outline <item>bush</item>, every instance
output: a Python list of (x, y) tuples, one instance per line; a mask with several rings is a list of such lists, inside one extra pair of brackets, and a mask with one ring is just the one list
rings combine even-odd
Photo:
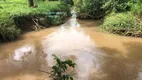
[(142, 1), (140, 0), (136, 0), (132, 2), (131, 3), (132, 7), (131, 11), (132, 11), (134, 15), (139, 16), (141, 16), (142, 14)]
[(83, 18), (84, 19), (89, 18), (98, 19), (104, 16), (105, 14), (104, 9), (102, 7), (103, 3), (102, 5), (103, 0), (92, 0), (94, 1), (90, 0), (76, 0), (75, 3), (77, 14), (78, 18)]
[(132, 11), (135, 15), (141, 16), (142, 14), (142, 5), (139, 5), (137, 4), (133, 6)]
[(6, 41), (10, 41), (16, 39), (20, 34), (21, 30), (16, 28), (15, 26), (7, 27), (1, 27), (0, 25), (0, 42)]
[(101, 26), (103, 30), (105, 30), (109, 32), (122, 35), (129, 36), (142, 36), (142, 25), (140, 21), (141, 20), (139, 20), (131, 14), (129, 13), (119, 13), (115, 14), (117, 13), (113, 13), (109, 15), (109, 17), (108, 15), (104, 21), (103, 25)]
[(58, 24), (63, 23), (63, 21), (60, 16), (50, 16), (48, 17), (51, 25), (60, 25)]
[(131, 0), (92, 0), (94, 1), (90, 0), (76, 0), (75, 3), (76, 8), (78, 12), (78, 17), (81, 18), (85, 18), (83, 19), (89, 18), (98, 19), (102, 18), (107, 14), (113, 11), (116, 12), (122, 12), (129, 11), (131, 7), (128, 2)]
[(6, 41), (10, 41), (15, 39), (20, 35), (21, 31), (21, 30), (17, 28), (14, 24), (14, 23), (13, 19), (9, 18), (5, 13), (5, 15), (1, 15), (0, 18), (0, 42)]
[(113, 9), (114, 10), (116, 11), (114, 12), (125, 12), (130, 11), (131, 5), (129, 4), (130, 0), (112, 0), (113, 6), (112, 5)]

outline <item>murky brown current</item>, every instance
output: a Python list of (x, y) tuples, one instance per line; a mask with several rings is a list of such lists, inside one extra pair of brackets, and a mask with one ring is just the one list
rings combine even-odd
[[(102, 61), (99, 68), (98, 73), (91, 74), (90, 79), (88, 80), (142, 80), (142, 38), (127, 37), (110, 34), (101, 32), (98, 26), (99, 26), (99, 21), (85, 20), (78, 20), (78, 22), (81, 26), (81, 28), (85, 33), (85, 34), (90, 36), (91, 39), (95, 45), (103, 54), (100, 54), (103, 56)], [(42, 40), (44, 40), (46, 36), (52, 33), (52, 32), (56, 32), (56, 31), (61, 28), (58, 26), (50, 28), (49, 28), (42, 30), (38, 32), (29, 32), (22, 35), (20, 39), (16, 41), (12, 42), (4, 43), (0, 44), (0, 80), (46, 80), (50, 80), (47, 74), (39, 71), (39, 69), (40, 69), (49, 70), (45, 68), (44, 64), (42, 66), (42, 62), (44, 63), (44, 60), (40, 60), (41, 57), (39, 56), (43, 56), (44, 57), (41, 45)], [(30, 64), (24, 63), (25, 65), (22, 64), (22, 68), (20, 62), (12, 62), (10, 61), (14, 51), (18, 48), (27, 44), (33, 44), (38, 54), (35, 55), (37, 59), (33, 59), (33, 61), (31, 60)], [(43, 67), (43, 68), (40, 67), (44, 66)]]

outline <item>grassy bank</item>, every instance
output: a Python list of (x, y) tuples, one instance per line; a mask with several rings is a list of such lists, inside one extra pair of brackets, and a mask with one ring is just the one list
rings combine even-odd
[(103, 22), (101, 27), (103, 31), (108, 31), (106, 32), (122, 35), (127, 36), (142, 37), (142, 0), (98, 0), (100, 1), (96, 0), (92, 1), (93, 0), (73, 0), (75, 1), (76, 11), (77, 9), (78, 18), (83, 19), (103, 19)]
[(142, 24), (141, 19), (139, 19), (131, 13), (129, 12), (127, 13), (113, 13), (107, 16), (106, 17), (103, 24), (102, 24), (101, 28), (105, 31), (107, 31), (111, 33), (122, 35), (127, 36), (142, 37)]
[(13, 40), (17, 38), (21, 33), (26, 31), (33, 30), (37, 29), (39, 26), (48, 27), (54, 25), (58, 25), (64, 22), (65, 18), (69, 16), (70, 14), (70, 12), (69, 5), (61, 3), (60, 1), (52, 1), (38, 2), (38, 4), (36, 0), (36, 5), (39, 5), (35, 8), (31, 7), (28, 6), (28, 0), (6, 0), (6, 2), (2, 1), (0, 1), (0, 42)]

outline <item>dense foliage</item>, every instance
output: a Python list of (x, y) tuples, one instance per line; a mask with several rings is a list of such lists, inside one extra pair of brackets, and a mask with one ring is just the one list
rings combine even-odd
[(103, 7), (102, 9), (103, 0), (75, 0), (75, 6), (77, 13), (78, 18), (84, 18), (82, 19), (91, 18), (95, 18), (95, 19), (103, 17), (105, 14)]
[(132, 9), (132, 13), (137, 16), (141, 17), (142, 13), (142, 0), (135, 0), (131, 1), (132, 8), (130, 9)]
[(0, 42), (3, 41), (9, 41), (14, 39), (18, 37), (18, 34), (19, 36), (21, 32), (29, 30), (33, 30), (37, 27), (34, 26), (38, 26), (38, 25), (47, 27), (53, 25), (57, 25), (63, 23), (66, 17), (70, 15), (70, 9), (68, 5), (64, 4), (61, 3), (63, 2), (57, 1), (44, 1), (39, 2), (39, 0), (37, 0), (35, 1), (35, 5), (38, 5), (35, 8), (31, 7), (28, 6), (28, 0), (9, 0), (3, 1), (4, 0), (0, 1)]
[(75, 3), (76, 9), (78, 12), (78, 17), (81, 18), (87, 19), (89, 18), (98, 19), (102, 18), (107, 14), (113, 11), (118, 12), (122, 12), (131, 10), (130, 9), (130, 3), (129, 5), (128, 0), (75, 0)]
[(123, 35), (128, 36), (138, 36), (136, 37), (142, 36), (142, 22), (136, 18), (133, 14), (127, 13), (116, 13), (118, 14), (114, 13), (112, 14), (111, 14), (108, 16), (106, 18), (102, 26), (102, 29), (107, 30), (109, 32)]

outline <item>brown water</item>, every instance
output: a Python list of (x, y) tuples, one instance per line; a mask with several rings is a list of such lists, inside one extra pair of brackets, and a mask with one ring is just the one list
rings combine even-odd
[[(89, 76), (89, 80), (142, 80), (142, 38), (136, 38), (120, 36), (101, 32), (98, 26), (99, 25), (99, 21), (84, 20), (78, 20), (78, 23), (82, 26), (81, 31), (85, 32), (85, 34), (90, 36), (91, 39), (97, 48), (99, 50), (104, 54), (99, 54), (102, 56), (101, 63), (100, 63), (96, 73), (91, 74), (91, 76)], [(42, 58), (46, 56), (42, 50), (41, 42), (45, 39), (47, 39), (45, 37), (53, 32), (57, 32), (56, 31), (61, 28), (57, 26), (58, 27), (49, 28), (42, 30), (38, 32), (30, 32), (23, 35), (19, 40), (12, 42), (0, 44), (0, 80), (43, 80), (44, 77), (45, 79), (46, 80), (51, 80), (49, 79), (48, 79), (48, 75), (37, 70), (41, 69), (48, 70), (48, 69), (44, 68), (47, 66), (43, 63), (45, 62)], [(25, 61), (25, 63), (17, 62), (19, 61), (14, 61), (11, 57), (16, 49), (21, 47), (27, 45), (32, 45), (36, 46), (34, 48), (38, 54), (32, 54), (37, 57), (32, 61)], [(89, 59), (83, 58), (87, 61)], [(79, 43), (80, 45), (83, 43)], [(68, 48), (69, 49), (72, 47)], [(89, 65), (92, 63), (88, 64)]]

